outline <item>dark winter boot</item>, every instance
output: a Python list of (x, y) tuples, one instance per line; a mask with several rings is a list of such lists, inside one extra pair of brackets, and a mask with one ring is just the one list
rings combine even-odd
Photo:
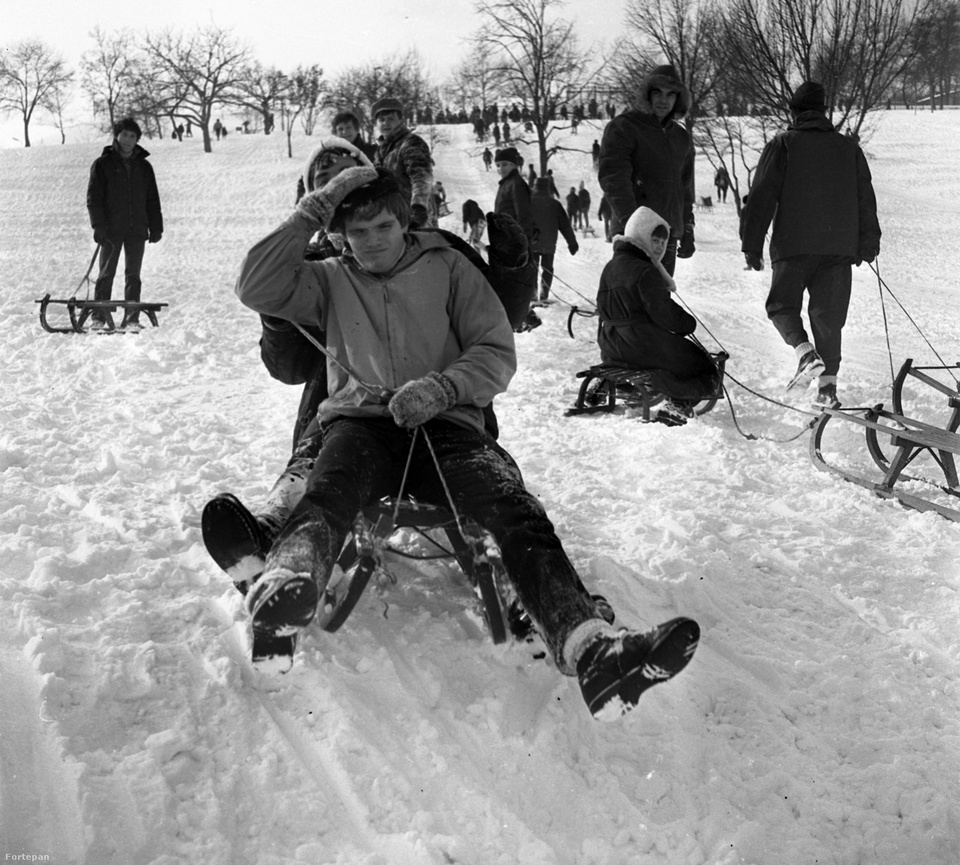
[(254, 630), (270, 632), (279, 635), (296, 633), (312, 621), (333, 565), (331, 533), (326, 523), (303, 519), (298, 525), (287, 528), (271, 549), (262, 574), (252, 587), (246, 598), (246, 608), (251, 615)]
[[(802, 352), (800, 357), (797, 372), (787, 385), (786, 390), (790, 390), (807, 385), (814, 378), (823, 373), (825, 366), (823, 361), (816, 351), (811, 347)], [(803, 346), (809, 346), (808, 342)]]
[(276, 532), (258, 519), (231, 493), (223, 493), (210, 500), (204, 508), (201, 523), (203, 540), (208, 552), (217, 564), (230, 576), (238, 590), (245, 595), (249, 587), (262, 573), (266, 557)]
[(668, 621), (644, 633), (625, 630), (612, 634), (602, 632), (588, 644), (581, 654), (576, 666), (582, 694), (592, 715), (600, 721), (613, 721), (628, 713), (637, 705), (643, 692), (654, 685), (671, 679), (689, 663), (698, 645), (700, 629), (695, 621), (682, 617)]

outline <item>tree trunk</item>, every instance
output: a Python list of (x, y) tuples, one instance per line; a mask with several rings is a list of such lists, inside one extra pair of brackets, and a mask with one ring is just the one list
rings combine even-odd
[(25, 118), (23, 122), (24, 128), (24, 147), (28, 148), (31, 146), (29, 134), (29, 119)]
[(203, 140), (203, 148), (205, 153), (212, 153), (212, 146), (210, 133), (208, 124), (204, 123), (201, 127)]

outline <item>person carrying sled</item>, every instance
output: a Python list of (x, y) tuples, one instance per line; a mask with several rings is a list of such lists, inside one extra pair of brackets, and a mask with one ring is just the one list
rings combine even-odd
[(411, 204), (411, 218), (413, 227), (437, 226), (437, 215), (433, 195), (434, 182), (433, 173), (433, 160), (426, 142), (407, 127), (403, 117), (403, 106), (399, 99), (384, 96), (372, 105), (372, 113), (380, 133), (374, 164), (393, 172)]
[(602, 363), (657, 372), (651, 374), (654, 387), (660, 390), (665, 380), (669, 382), (671, 393), (660, 405), (656, 420), (669, 426), (683, 425), (692, 414), (692, 406), (704, 396), (715, 391), (720, 379), (717, 367), (708, 353), (686, 337), (695, 331), (697, 320), (671, 298), (677, 287), (661, 261), (669, 239), (670, 228), (666, 220), (647, 207), (640, 207), (631, 216), (622, 234), (613, 238), (613, 257), (605, 266), (600, 279), (597, 302), (600, 324), (598, 339)]
[(570, 256), (576, 255), (579, 249), (578, 241), (563, 206), (551, 195), (549, 178), (543, 177), (535, 181), (531, 202), (533, 217), (538, 229), (538, 235), (532, 246), (533, 255), (540, 271), (539, 300), (543, 304), (549, 301), (549, 295), (554, 276), (554, 264), (558, 235), (562, 235), (566, 241)]
[[(818, 377), (817, 407), (838, 407), (837, 379), (841, 358), (841, 336), (851, 296), (851, 265), (872, 262), (879, 253), (881, 233), (870, 169), (859, 145), (850, 137), (837, 132), (826, 114), (826, 94), (822, 85), (808, 80), (799, 86), (788, 103), (793, 119), (787, 130), (774, 137), (763, 150), (742, 215), (740, 228), (741, 246), (748, 268), (763, 270), (763, 245), (768, 227), (773, 223), (770, 245), (772, 278), (765, 311), (787, 345), (794, 349), (799, 366), (787, 389), (805, 386)], [(813, 343), (809, 339), (801, 316), (804, 292), (809, 293), (808, 314)]]
[[(109, 302), (121, 252), (124, 254), (125, 268), (124, 301), (139, 302), (141, 297), (141, 269), (146, 243), (159, 243), (163, 234), (163, 219), (160, 199), (154, 170), (148, 159), (149, 153), (138, 144), (142, 132), (136, 121), (129, 117), (116, 122), (113, 131), (113, 141), (91, 165), (86, 197), (86, 204), (95, 241), (99, 246), (99, 271), (94, 290), (94, 300)], [(121, 328), (139, 328), (139, 310), (125, 312)], [(96, 310), (90, 318), (92, 328), (102, 328), (106, 322), (106, 314)]]
[(672, 65), (656, 67), (641, 83), (636, 105), (609, 121), (602, 136), (598, 180), (613, 212), (611, 229), (614, 235), (622, 233), (628, 219), (637, 207), (646, 206), (661, 215), (669, 223), (671, 235), (662, 263), (669, 274), (673, 276), (677, 258), (688, 258), (695, 253), (694, 222), (694, 154), (689, 133), (679, 121), (690, 109), (690, 94)]
[[(614, 629), (599, 615), (595, 601), (586, 593), (538, 499), (526, 490), (516, 466), (491, 445), (483, 430), (482, 407), (506, 387), (517, 365), (512, 330), (483, 276), (459, 255), (427, 234), (408, 234), (410, 202), (389, 172), (352, 167), (303, 199), (294, 215), (247, 252), (235, 290), (243, 303), (260, 313), (323, 328), (338, 363), (327, 363), (330, 395), (319, 408), (324, 443), (307, 483), (307, 491), (268, 552), (264, 571), (246, 597), (254, 629), (275, 634), (294, 634), (312, 622), (342, 544), (361, 506), (396, 492), (409, 456), (408, 491), (424, 502), (448, 506), (447, 491), (458, 510), (495, 534), (510, 581), (562, 673), (577, 677), (588, 709), (599, 720), (614, 720), (635, 707), (646, 688), (676, 676), (690, 661), (700, 636), (697, 624), (681, 617), (644, 632)], [(345, 236), (348, 251), (340, 258), (304, 263), (303, 252), (312, 234), (322, 227)]]

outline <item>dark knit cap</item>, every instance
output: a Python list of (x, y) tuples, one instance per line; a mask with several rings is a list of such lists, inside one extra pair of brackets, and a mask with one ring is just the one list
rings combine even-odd
[(502, 149), (498, 149), (495, 153), (494, 162), (510, 162), (518, 166), (523, 166), (523, 160), (519, 153), (515, 147), (509, 147)]
[(534, 183), (534, 192), (550, 193), (550, 178), (543, 177), (545, 178), (537, 178)]
[(797, 88), (790, 100), (789, 107), (798, 112), (811, 110), (824, 111), (826, 106), (826, 96), (824, 87), (818, 82), (806, 81)]
[(374, 120), (380, 112), (393, 111), (399, 113), (402, 117), (403, 111), (403, 106), (400, 100), (392, 97), (383, 97), (374, 103), (371, 110)]
[(649, 75), (649, 79), (659, 79), (656, 83), (666, 83), (673, 84), (677, 89), (682, 88), (682, 81), (676, 69), (673, 65), (664, 65), (655, 68)]

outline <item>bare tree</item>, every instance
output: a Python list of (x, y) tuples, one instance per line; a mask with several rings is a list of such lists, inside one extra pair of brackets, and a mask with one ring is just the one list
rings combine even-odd
[(545, 175), (550, 157), (563, 148), (560, 144), (549, 145), (555, 106), (578, 98), (590, 84), (593, 76), (588, 73), (589, 55), (579, 49), (573, 23), (553, 16), (554, 11), (563, 5), (561, 0), (482, 0), (475, 7), (483, 22), (473, 39), (477, 48), (488, 56), (491, 72), (498, 80), (505, 96), (519, 100), (529, 109), (538, 152), (540, 173)]
[(325, 103), (327, 85), (323, 78), (323, 71), (317, 64), (309, 67), (299, 66), (293, 73), (287, 77), (288, 85), (284, 98), (290, 109), (286, 122), (288, 157), (293, 158), (291, 138), (293, 125), (297, 117), (308, 117), (309, 121), (304, 126), (306, 133), (311, 135), (315, 126), (317, 118)]
[(890, 86), (911, 59), (910, 33), (916, 21), (932, 0), (789, 0), (733, 0), (724, 10), (716, 35), (724, 59), (723, 72), (727, 86), (741, 94), (759, 110), (775, 113), (787, 120), (790, 93), (801, 80), (819, 80), (828, 94), (828, 111), (837, 126), (859, 136), (869, 113), (882, 101)]
[(484, 108), (494, 103), (497, 99), (502, 82), (487, 53), (482, 46), (475, 44), (467, 57), (454, 71), (446, 88), (459, 107), (469, 113), (473, 106)]
[(179, 116), (187, 119), (202, 130), (204, 151), (212, 152), (210, 129), (214, 106), (234, 102), (244, 69), (251, 63), (249, 49), (236, 43), (230, 31), (211, 24), (188, 36), (169, 30), (156, 34), (147, 33), (144, 42), (146, 51), (156, 70), (156, 89), (162, 96), (169, 117)]
[(912, 61), (904, 72), (905, 83), (913, 84), (913, 101), (918, 101), (919, 92), (925, 91), (932, 110), (944, 107), (956, 87), (960, 74), (960, 0), (934, 0), (926, 13), (919, 18), (911, 34)]
[(124, 28), (114, 33), (107, 33), (98, 26), (90, 34), (96, 46), (81, 56), (81, 86), (91, 99), (95, 115), (102, 117), (108, 129), (112, 129), (118, 118), (117, 108), (124, 98), (136, 72), (136, 45), (132, 32)]
[(234, 104), (250, 109), (259, 113), (263, 119), (264, 134), (270, 135), (274, 125), (274, 115), (280, 101), (288, 89), (289, 83), (284, 73), (274, 67), (265, 68), (255, 60), (243, 70), (236, 86)]
[(56, 114), (56, 99), (58, 94), (62, 97), (66, 87), (73, 80), (73, 74), (67, 67), (62, 57), (38, 39), (29, 39), (20, 42), (3, 51), (0, 60), (0, 111), (7, 113), (18, 113), (22, 119), (24, 135), (24, 147), (30, 147), (29, 127), (35, 111), (38, 107)]

